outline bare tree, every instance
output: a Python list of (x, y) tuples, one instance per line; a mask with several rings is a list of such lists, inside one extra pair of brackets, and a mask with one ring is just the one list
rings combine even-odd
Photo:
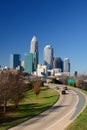
[(24, 93), (26, 89), (25, 86), (22, 74), (20, 72), (14, 73), (13, 73), (9, 71), (4, 71), (6, 72), (2, 72), (0, 75), (0, 105), (3, 106), (3, 110), (5, 114), (6, 110), (7, 104), (10, 100), (16, 107), (17, 109), (18, 107), (18, 103), (19, 105), (20, 99), (21, 101), (24, 96)]
[(1, 73), (0, 76), (0, 103), (3, 107), (3, 112), (5, 113), (6, 112), (7, 102), (9, 101), (10, 97), (10, 87), (11, 87), (9, 83), (8, 76), (9, 76), (9, 72), (7, 70), (5, 73)]
[(24, 83), (23, 77), (22, 77), (21, 73), (16, 73), (18, 74), (13, 74), (11, 78), (11, 87), (12, 85), (11, 90), (11, 102), (14, 103), (15, 107), (18, 108), (19, 102), (23, 99), (25, 91), (26, 91), (26, 87)]

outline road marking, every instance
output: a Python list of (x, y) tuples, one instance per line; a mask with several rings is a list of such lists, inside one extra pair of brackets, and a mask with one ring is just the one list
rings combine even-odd
[[(77, 101), (75, 105), (69, 113), (59, 120), (55, 122), (55, 123), (51, 125), (47, 128), (44, 130), (48, 130), (54, 126), (65, 118), (71, 114), (74, 110), (75, 108), (76, 110), (76, 107), (79, 101), (79, 96), (77, 96)], [(73, 93), (77, 94), (76, 93), (76, 92), (73, 91)]]

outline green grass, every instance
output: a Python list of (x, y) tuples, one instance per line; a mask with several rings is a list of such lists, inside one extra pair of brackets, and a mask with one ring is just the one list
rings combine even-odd
[[(65, 130), (87, 130), (87, 105), (86, 107), (80, 115), (76, 118), (74, 122), (69, 125)], [(82, 90), (86, 95), (87, 93), (87, 91), (83, 90)]]
[(87, 130), (87, 105), (86, 108), (84, 110), (77, 118), (73, 123), (66, 128), (66, 130)]
[(37, 96), (35, 95), (33, 91), (28, 91), (25, 96), (25, 97), (21, 103), (20, 102), (19, 109), (17, 110), (15, 110), (13, 106), (11, 106), (8, 108), (8, 112), (4, 115), (3, 113), (0, 113), (0, 130), (6, 130), (6, 129), (11, 127), (33, 117), (45, 110), (51, 106), (58, 100), (59, 96), (57, 92), (52, 89), (50, 89), (43, 87), (41, 90), (40, 94)]

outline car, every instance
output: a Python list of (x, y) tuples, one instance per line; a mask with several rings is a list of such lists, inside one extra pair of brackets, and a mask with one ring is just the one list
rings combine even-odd
[(61, 92), (62, 94), (66, 94), (66, 91), (63, 89)]

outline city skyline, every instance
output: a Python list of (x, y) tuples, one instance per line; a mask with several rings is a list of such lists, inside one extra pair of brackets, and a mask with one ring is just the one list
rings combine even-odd
[(87, 48), (87, 16), (86, 18), (87, 10), (87, 1), (83, 0), (41, 0), (43, 1), (37, 0), (8, 0), (2, 0), (4, 1), (0, 1), (0, 46), (1, 44), (0, 51), (0, 65), (4, 66), (8, 66), (9, 64), (9, 55), (12, 54), (19, 54), (21, 55), (21, 59), (24, 59), (24, 53), (29, 51), (29, 48), (31, 39), (34, 35), (37, 37), (39, 49), (39, 63), (45, 64), (44, 63), (44, 47), (49, 44), (54, 48), (54, 57), (60, 57), (64, 60), (65, 56), (69, 58), (71, 63), (71, 71), (77, 71), (81, 73), (87, 73), (87, 68), (86, 53), (85, 55)]

